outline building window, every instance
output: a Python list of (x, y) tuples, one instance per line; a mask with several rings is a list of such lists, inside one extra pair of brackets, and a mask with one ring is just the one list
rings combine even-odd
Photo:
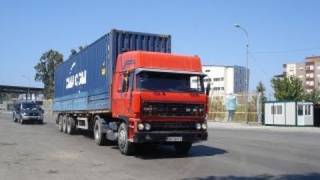
[(283, 110), (282, 109), (282, 105), (272, 105), (271, 108), (271, 114), (273, 115), (277, 114), (275, 115), (282, 115)]
[(310, 66), (309, 67), (310, 70), (314, 70), (314, 66), (312, 65)]
[(303, 115), (303, 105), (298, 105), (298, 114), (299, 116)]
[(312, 81), (310, 81), (309, 84), (310, 86), (314, 86), (314, 82)]
[(278, 105), (277, 108), (277, 114), (280, 115), (282, 114), (282, 105)]
[(311, 105), (306, 105), (305, 108), (305, 115), (311, 115)]

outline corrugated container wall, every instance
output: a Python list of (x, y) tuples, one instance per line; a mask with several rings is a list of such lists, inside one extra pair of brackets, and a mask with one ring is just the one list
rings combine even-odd
[(115, 68), (116, 61), (118, 54), (127, 51), (140, 50), (171, 53), (171, 37), (168, 35), (162, 35), (116, 30), (112, 30), (112, 31), (91, 44), (83, 50), (70, 58), (60, 65), (58, 67), (55, 72), (55, 97), (53, 107), (53, 111), (96, 110), (109, 110), (111, 106), (111, 85), (113, 72)]

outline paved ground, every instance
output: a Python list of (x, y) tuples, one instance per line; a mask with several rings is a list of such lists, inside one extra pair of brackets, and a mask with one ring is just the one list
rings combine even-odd
[(44, 125), (22, 125), (13, 123), (7, 114), (0, 114), (0, 180), (20, 180), (55, 179), (59, 180), (66, 179), (82, 180), (87, 179), (186, 179), (320, 179), (320, 129), (301, 129), (250, 127), (215, 123), (210, 124), (209, 141), (194, 145), (189, 157), (180, 158), (175, 156), (173, 149), (164, 146), (152, 151), (146, 151), (135, 156), (126, 157), (120, 154), (116, 146), (108, 146), (100, 147), (95, 144), (90, 135), (76, 135), (70, 136), (59, 132), (51, 120)]

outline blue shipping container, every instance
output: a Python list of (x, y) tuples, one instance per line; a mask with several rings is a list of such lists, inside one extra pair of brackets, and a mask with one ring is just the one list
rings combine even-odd
[(115, 68), (117, 55), (125, 51), (140, 50), (171, 53), (171, 39), (170, 35), (162, 35), (143, 33), (133, 32), (118, 30), (113, 30), (93, 43), (80, 52), (73, 56), (57, 67), (55, 74), (55, 95), (53, 107), (53, 111), (75, 111), (98, 110), (110, 110), (111, 106), (111, 85), (113, 72)]

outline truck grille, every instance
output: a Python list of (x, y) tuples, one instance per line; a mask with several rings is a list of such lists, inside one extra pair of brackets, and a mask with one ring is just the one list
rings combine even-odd
[(188, 104), (172, 103), (168, 103), (148, 102), (144, 102), (142, 108), (142, 114), (145, 116), (155, 116), (168, 117), (187, 116), (204, 116), (204, 105), (202, 104)]
[(196, 127), (194, 122), (152, 122), (151, 125), (152, 131), (170, 131), (187, 130), (196, 130)]

